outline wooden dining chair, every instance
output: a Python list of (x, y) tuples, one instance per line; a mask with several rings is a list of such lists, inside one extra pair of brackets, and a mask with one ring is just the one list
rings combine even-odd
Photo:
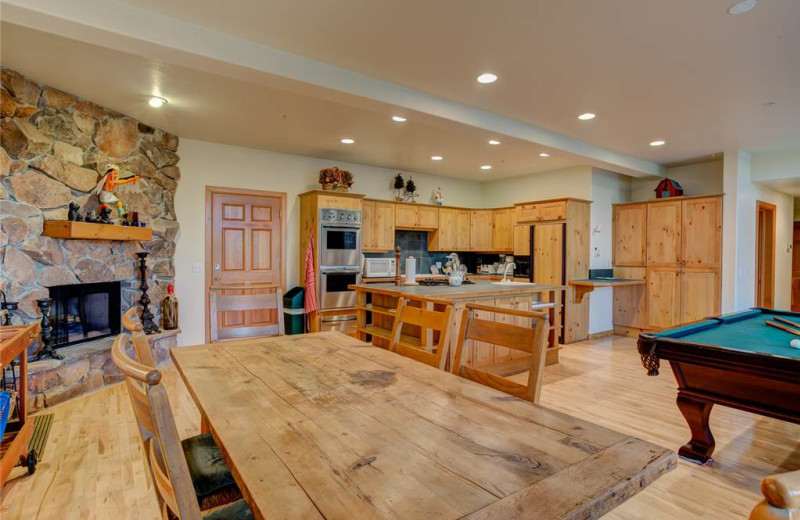
[[(209, 307), (210, 325), (210, 338), (212, 342), (253, 337), (284, 335), (283, 301), (281, 286), (265, 287), (271, 292), (257, 294), (239, 295), (221, 294), (226, 291), (243, 290), (248, 290), (248, 286), (230, 286), (228, 287), (215, 287), (210, 290), (210, 303)], [(270, 324), (257, 324), (253, 325), (221, 328), (219, 321), (219, 313), (224, 312), (269, 310), (275, 308), (278, 322)], [(259, 290), (264, 289), (258, 286)]]
[(157, 366), (152, 352), (152, 348), (146, 334), (145, 335), (139, 316), (137, 307), (132, 307), (125, 312), (122, 317), (122, 325), (131, 335), (134, 351), (139, 362), (143, 364), (154, 368)]
[[(494, 307), (476, 304), (467, 304), (463, 312), (452, 372), (458, 375), (506, 393), (535, 403), (539, 402), (549, 328), (549, 314)], [(465, 361), (467, 342), (471, 340), (498, 345), (530, 354), (529, 372), (527, 385), (521, 384), (484, 370), (466, 365)], [(531, 326), (523, 326), (502, 322), (491, 321), (475, 316), (476, 311), (507, 315), (522, 319), (526, 322), (531, 322)]]
[[(202, 434), (180, 441), (160, 371), (153, 367), (145, 365), (130, 357), (127, 350), (129, 339), (124, 332), (116, 338), (112, 346), (111, 354), (112, 360), (125, 377), (126, 384), (145, 450), (162, 504), (181, 519), (200, 518), (199, 511), (219, 510), (242, 500), (242, 495), (210, 434)], [(231, 516), (235, 520), (253, 517)], [(186, 496), (191, 495), (192, 501)]]
[(800, 470), (768, 476), (761, 481), (761, 490), (764, 498), (751, 512), (748, 520), (791, 520), (800, 519)]
[[(431, 300), (420, 300), (422, 307), (416, 307), (409, 305), (411, 299), (400, 297), (398, 301), (395, 319), (391, 334), (391, 340), (389, 350), (404, 356), (443, 370), (447, 360), (448, 338), (452, 305), (448, 302), (437, 303)], [(438, 334), (438, 340), (432, 345), (426, 345), (422, 338), (426, 335), (426, 329), (431, 330)], [(419, 337), (403, 334), (404, 325), (411, 325), (419, 328)], [(443, 307), (443, 311), (425, 308), (427, 306), (436, 306)]]

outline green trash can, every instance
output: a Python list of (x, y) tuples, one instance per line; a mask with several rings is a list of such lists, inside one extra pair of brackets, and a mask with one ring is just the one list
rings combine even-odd
[(304, 333), (304, 322), (305, 314), (304, 307), (305, 291), (303, 287), (295, 287), (283, 295), (284, 318), (285, 333), (288, 335)]

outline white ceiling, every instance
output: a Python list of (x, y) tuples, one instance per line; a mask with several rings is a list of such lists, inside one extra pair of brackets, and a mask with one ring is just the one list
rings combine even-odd
[[(736, 147), (752, 151), (800, 146), (800, 0), (762, 0), (753, 11), (736, 17), (726, 13), (735, 0), (507, 0), (499, 3), (482, 0), (339, 0), (332, 2), (313, 0), (225, 0), (122, 0), (130, 4), (353, 71), (406, 86), (558, 132), (623, 153), (663, 164), (683, 161)], [(494, 85), (478, 85), (473, 78), (488, 70), (501, 77)], [(599, 114), (597, 120), (581, 123), (575, 117), (586, 110)], [(667, 140), (667, 146), (652, 149), (647, 143), (658, 138)], [(764, 104), (772, 100), (778, 103), (770, 109)]]
[[(581, 165), (581, 158), (535, 144), (429, 115), (350, 95), (312, 90), (318, 95), (307, 95), (295, 89), (244, 81), (165, 63), (2, 22), (0, 33), (3, 64), (48, 85), (80, 96), (186, 138), (280, 151), (296, 154), (483, 181)], [(154, 109), (148, 106), (146, 94), (152, 92), (153, 86), (170, 101), (164, 108)], [(390, 120), (395, 114), (407, 117), (408, 121), (400, 124)], [(346, 146), (339, 141), (347, 136), (357, 142)], [(492, 147), (487, 141), (492, 138), (500, 140), (502, 145)], [(432, 154), (444, 157), (442, 162), (430, 161)], [(489, 172), (479, 169), (485, 163), (493, 166)], [(550, 158), (539, 158), (540, 152), (551, 152)]]

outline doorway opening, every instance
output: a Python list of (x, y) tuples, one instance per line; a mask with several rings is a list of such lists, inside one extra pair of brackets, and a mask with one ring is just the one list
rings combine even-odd
[(793, 229), (792, 267), (792, 275), (791, 310), (795, 312), (800, 312), (800, 221), (795, 221)]
[(757, 201), (756, 214), (756, 279), (755, 302), (756, 307), (774, 308), (775, 274), (776, 219), (776, 206), (762, 201)]

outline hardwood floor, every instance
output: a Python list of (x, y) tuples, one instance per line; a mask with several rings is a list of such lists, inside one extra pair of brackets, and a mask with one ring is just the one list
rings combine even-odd
[[(0, 516), (3, 520), (30, 519), (157, 519), (157, 506), (125, 387), (117, 385), (48, 409), (55, 414), (50, 440), (36, 474), (28, 477), (20, 467), (12, 473), (13, 480), (2, 489)], [(758, 487), (762, 475), (800, 469), (800, 426), (720, 407), (715, 407), (711, 420), (717, 443), (714, 462), (705, 468), (680, 460), (678, 468), (606, 516), (603, 520), (633, 520), (744, 519), (760, 497)], [(668, 368), (655, 378), (648, 378), (641, 367), (633, 339), (616, 336), (567, 346), (561, 353), (561, 364), (546, 368), (541, 404), (676, 450), (688, 437), (688, 429), (675, 405), (675, 380)], [(164, 371), (180, 434), (185, 437), (198, 432), (199, 416), (174, 369)]]

